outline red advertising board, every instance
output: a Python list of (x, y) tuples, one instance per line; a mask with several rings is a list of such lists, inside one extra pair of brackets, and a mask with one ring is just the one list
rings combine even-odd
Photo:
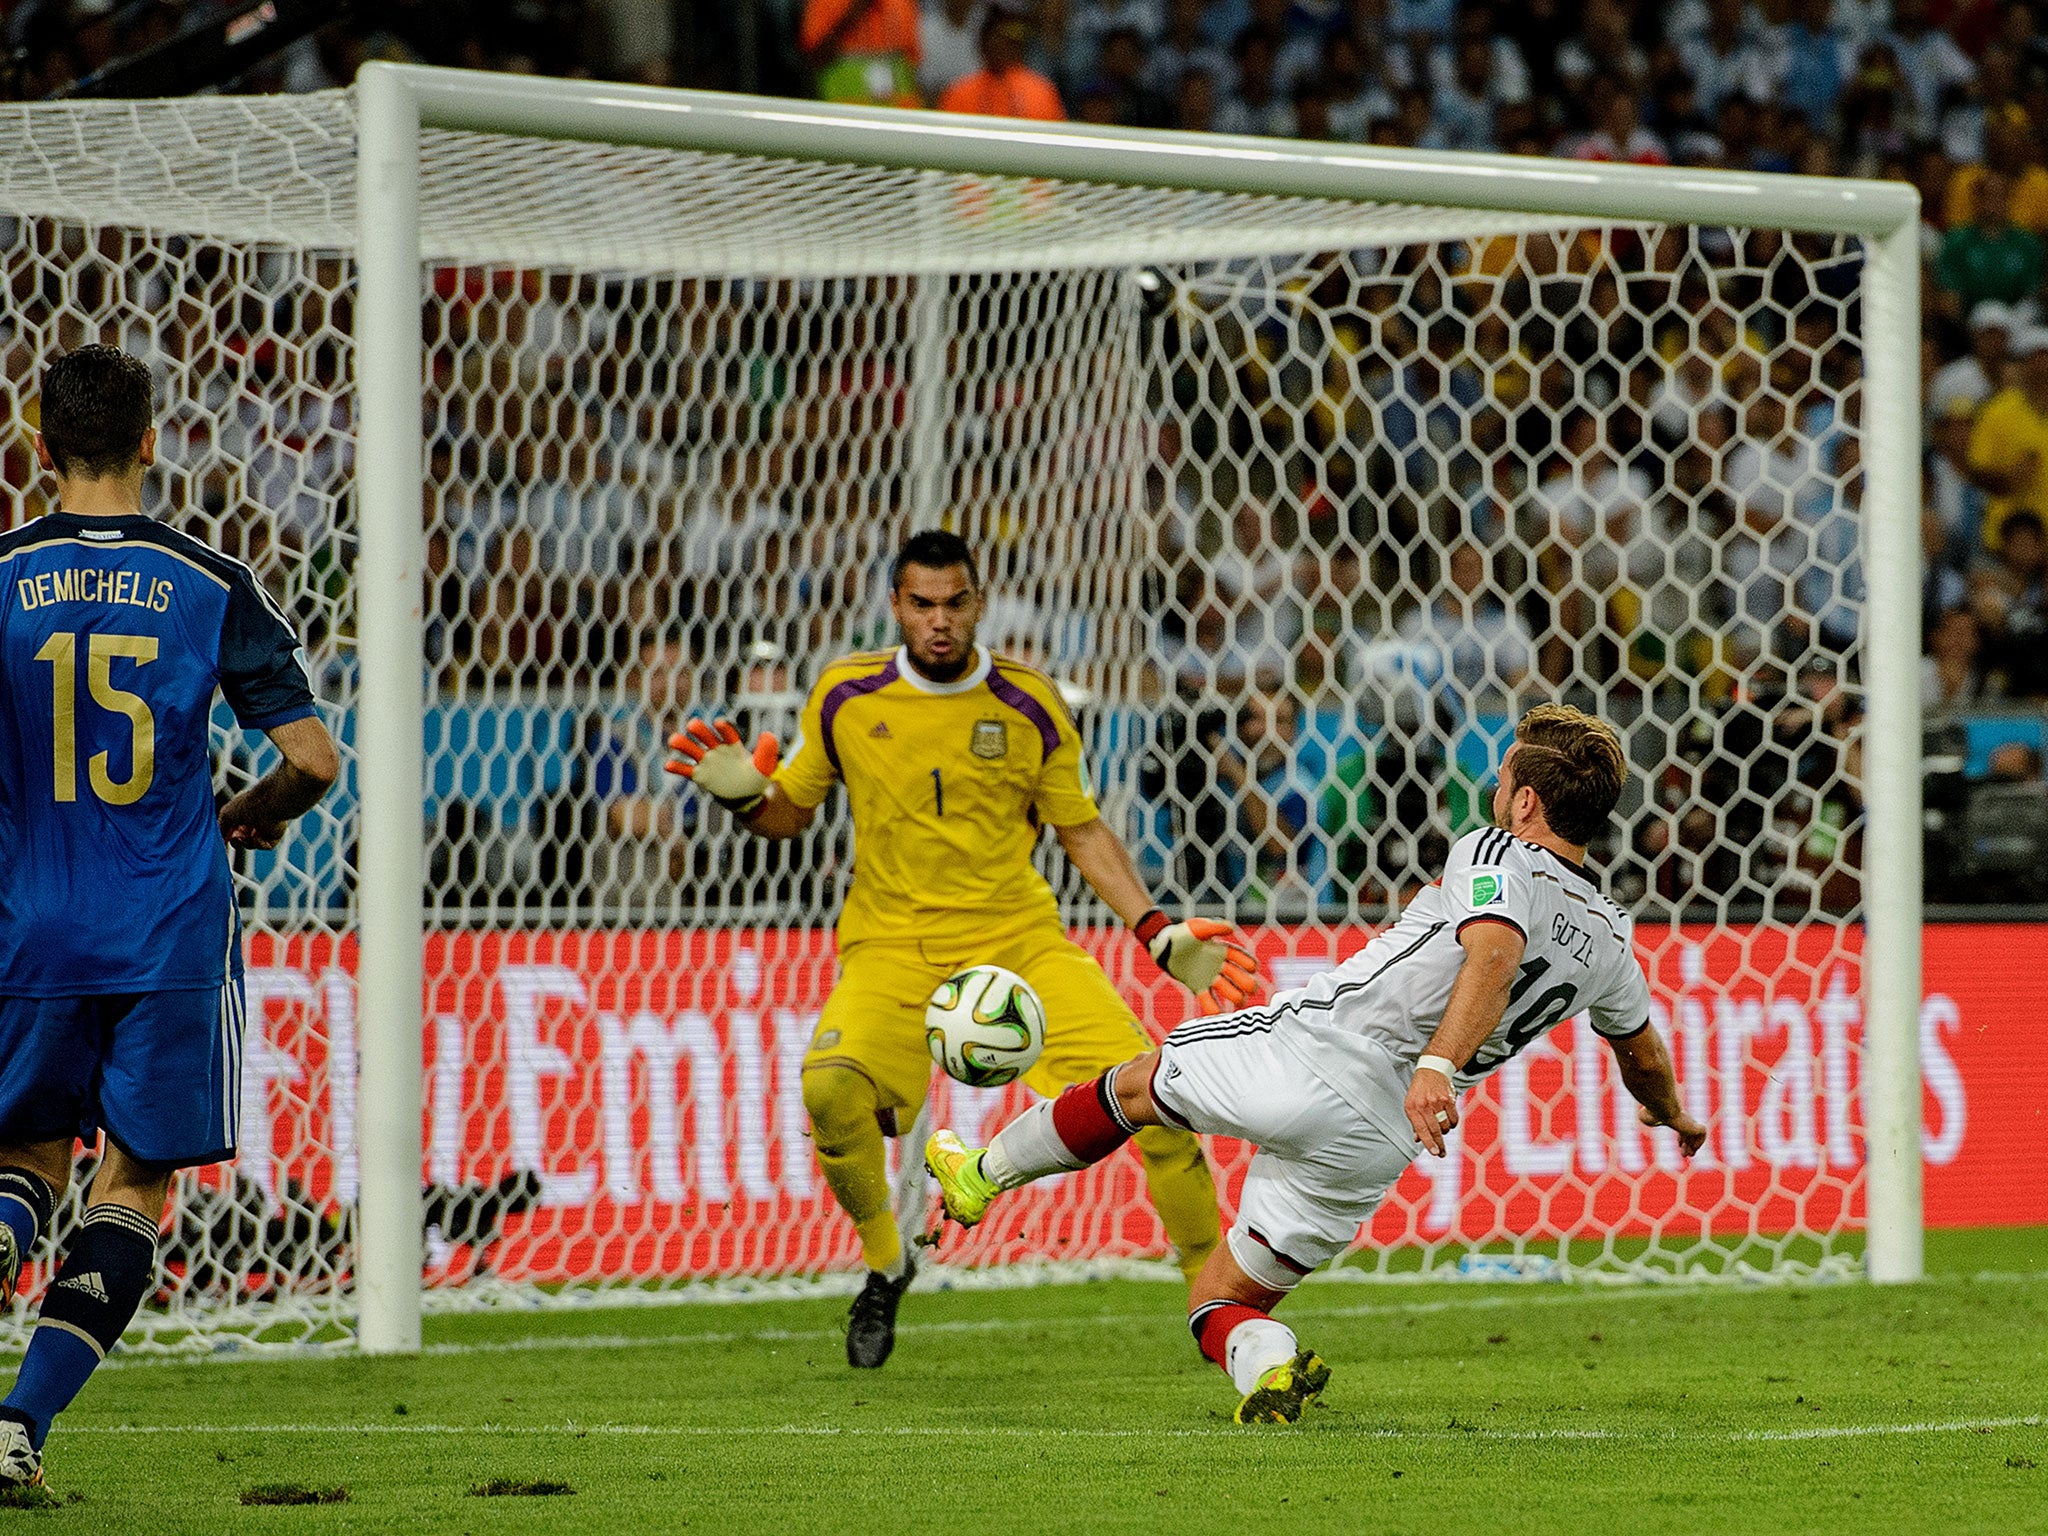
[[(487, 1256), (442, 1246), (435, 1261), (450, 1279), (481, 1263), (517, 1280), (803, 1272), (853, 1261), (853, 1236), (821, 1188), (806, 1139), (797, 1067), (834, 974), (831, 935), (820, 930), (435, 934), (427, 943), (425, 1177), (442, 1185), (489, 1184), (512, 1172), (536, 1176), (540, 1197)], [(1684, 1094), (1713, 1132), (1702, 1156), (1682, 1167), (1668, 1132), (1642, 1130), (1591, 1032), (1569, 1021), (1472, 1093), (1455, 1157), (1419, 1160), (1376, 1216), (1369, 1239), (1384, 1244), (1571, 1235), (1826, 1232), (1861, 1222), (1859, 929), (1698, 928), (1640, 936)], [(2047, 1222), (2048, 1044), (2037, 1027), (2048, 926), (1972, 925), (1929, 928), (1920, 1057), (1926, 1086), (1926, 1213), (1931, 1226)], [(353, 941), (253, 934), (248, 943), (250, 1032), (245, 1053), (243, 1172), (271, 1192), (289, 1179), (322, 1204), (355, 1198)], [(964, 1261), (1159, 1254), (1164, 1240), (1144, 1197), (1135, 1158), (1125, 1153), (1102, 1167), (1026, 1190), (946, 1256)], [(1271, 978), (1287, 986), (1357, 950), (1370, 931), (1272, 928), (1257, 943)], [(1121, 932), (1080, 935), (1159, 1032), (1177, 1023), (1184, 999), (1154, 976)], [(940, 1116), (974, 1141), (1021, 1106), (1025, 1089), (969, 1090), (939, 1078)], [(1224, 1141), (1213, 1146), (1226, 1206), (1233, 1206), (1247, 1150)]]

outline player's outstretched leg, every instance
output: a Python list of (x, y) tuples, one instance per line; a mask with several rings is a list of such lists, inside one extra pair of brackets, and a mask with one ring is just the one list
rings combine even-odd
[(56, 1416), (71, 1403), (132, 1320), (154, 1279), (160, 1216), (168, 1186), (168, 1172), (135, 1162), (110, 1142), (83, 1219), (43, 1300), (29, 1347), (13, 1387), (0, 1410), (0, 1478), (24, 1483), (40, 1480), (40, 1454)]
[(927, 1141), (925, 1165), (939, 1186), (946, 1215), (966, 1227), (979, 1223), (997, 1194), (1057, 1173), (1077, 1170), (1110, 1157), (1142, 1127), (1119, 1101), (1116, 1085), (1120, 1071), (1144, 1075), (1145, 1057), (1110, 1069), (1099, 1078), (1069, 1087), (1055, 1098), (1034, 1104), (1002, 1129), (986, 1149), (967, 1148), (952, 1130), (942, 1128)]
[(1156, 1056), (1149, 1054), (1109, 1069), (1097, 1078), (1069, 1087), (1055, 1098), (1035, 1104), (1002, 1129), (987, 1148), (968, 1148), (950, 1129), (937, 1132), (927, 1143), (925, 1165), (939, 1186), (946, 1216), (966, 1227), (979, 1223), (998, 1193), (1053, 1174), (1085, 1167), (1107, 1158), (1135, 1137), (1144, 1161), (1155, 1207), (1180, 1253), (1191, 1284), (1220, 1238), (1213, 1181), (1198, 1137), (1186, 1129), (1161, 1123), (1148, 1093)]
[(848, 1364), (865, 1370), (882, 1366), (894, 1348), (897, 1311), (916, 1273), (892, 1213), (876, 1091), (866, 1076), (844, 1066), (810, 1068), (803, 1075), (804, 1101), (812, 1122), (815, 1153), (827, 1184), (858, 1232), (869, 1274), (849, 1313), (847, 1339)]

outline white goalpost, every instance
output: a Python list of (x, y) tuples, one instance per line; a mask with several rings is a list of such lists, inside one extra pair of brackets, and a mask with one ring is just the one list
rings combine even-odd
[[(390, 1138), (363, 1190), (361, 1341), (367, 1351), (417, 1347), (417, 1146), (404, 1132), (418, 1123), (420, 955), (416, 900), (423, 863), (416, 803), (421, 535), (415, 492), (419, 468), (419, 128), (426, 127), (986, 177), (1493, 211), (1563, 220), (1779, 228), (1865, 237), (1864, 303), (1867, 614), (1917, 612), (1917, 199), (1905, 186), (1293, 145), (961, 119), (468, 75), (372, 64), (360, 79), (358, 388), (365, 403), (360, 452), (377, 476), (361, 480), (361, 601), (380, 615), (378, 648), (363, 645), (363, 711), (391, 734), (375, 741), (389, 755), (365, 776), (363, 861), (378, 883), (364, 926), (363, 1086)], [(1918, 1018), (1919, 909), (1917, 634), (1905, 619), (1864, 627), (1868, 676), (1866, 898), (1868, 1268), (1877, 1280), (1910, 1280), (1920, 1274)], [(1188, 231), (1190, 253), (1211, 244), (1198, 222)], [(370, 908), (392, 905), (371, 927)]]
[[(829, 934), (852, 848), (839, 812), (789, 848), (763, 851), (661, 783), (661, 721), (725, 708), (777, 730), (832, 655), (887, 643), (878, 571), (905, 530), (946, 522), (985, 551), (992, 639), (1058, 677), (1080, 718), (1101, 803), (1165, 902), (1244, 923), (1279, 986), (1353, 952), (1470, 823), (1519, 705), (1553, 696), (1601, 710), (1624, 728), (1636, 781), (1599, 863), (1637, 930), (1688, 1102), (1713, 1128), (1699, 1166), (1635, 1124), (1587, 1029), (1569, 1024), (1483, 1086), (1457, 1155), (1402, 1180), (1355, 1256), (1360, 1271), (1689, 1276), (1850, 1271), (1892, 1283), (1921, 1276), (1918, 200), (1910, 186), (1012, 122), (370, 63), (351, 91), (311, 97), (0, 108), (0, 269), (16, 293), (6, 385), (18, 418), (52, 349), (114, 339), (151, 357), (171, 421), (158, 507), (247, 559), (300, 619), (352, 778), (283, 854), (237, 867), (253, 966), (242, 1163), (183, 1179), (152, 1341), (354, 1341), (372, 1354), (417, 1351), (423, 1306), (570, 1305), (842, 1269), (854, 1252), (811, 1166), (795, 1072), (833, 971)], [(1003, 1272), (1159, 1258), (1164, 1236), (1121, 1162), (1032, 1193), (939, 1259)], [(1069, 918), (1155, 1032), (1184, 1008), (1050, 861)], [(1016, 1099), (938, 1082), (952, 1124), (993, 1127)], [(1233, 1200), (1245, 1149), (1216, 1146), (1219, 1186)], [(221, 731), (226, 777), (262, 766)]]

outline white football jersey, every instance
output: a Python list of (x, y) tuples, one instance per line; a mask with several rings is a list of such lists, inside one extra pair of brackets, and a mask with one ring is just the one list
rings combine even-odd
[(1631, 919), (1601, 892), (1584, 870), (1546, 849), (1495, 828), (1463, 836), (1453, 847), (1440, 880), (1413, 899), (1398, 921), (1345, 963), (1272, 1000), (1273, 1033), (1363, 1114), (1384, 1106), (1384, 1081), (1368, 1085), (1359, 1076), (1384, 1080), (1392, 1060), (1404, 1084), (1441, 1020), (1466, 953), (1458, 935), (1473, 922), (1502, 922), (1521, 932), (1527, 947), (1502, 1021), (1455, 1079), (1460, 1091), (1478, 1081), (1561, 1021), (1582, 1013), (1607, 1037), (1629, 1037), (1649, 1022), (1648, 982), (1633, 952)]

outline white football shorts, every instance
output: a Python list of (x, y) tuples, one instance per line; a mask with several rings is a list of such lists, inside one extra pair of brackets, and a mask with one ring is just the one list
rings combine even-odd
[(1226, 1241), (1243, 1271), (1260, 1284), (1283, 1292), (1349, 1248), (1374, 1209), (1420, 1150), (1411, 1131), (1398, 1138), (1391, 1127), (1405, 1126), (1404, 1091), (1391, 1056), (1385, 1087), (1388, 1100), (1376, 1125), (1345, 1101), (1274, 1034), (1285, 1025), (1284, 1010), (1266, 1008), (1189, 1021), (1167, 1036), (1152, 1087), (1153, 1102), (1168, 1119), (1196, 1132), (1240, 1138), (1257, 1146), (1245, 1180), (1236, 1219)]

